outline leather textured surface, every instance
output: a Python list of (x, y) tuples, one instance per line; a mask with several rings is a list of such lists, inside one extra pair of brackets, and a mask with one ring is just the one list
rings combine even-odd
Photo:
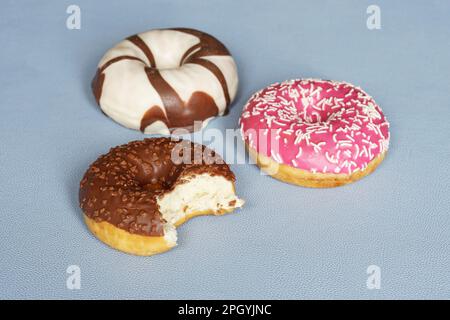
[[(366, 25), (368, 1), (140, 1), (79, 1), (82, 22), (80, 30), (68, 30), (65, 25), (67, 1), (21, 2), (5, 1), (0, 12), (0, 135), (1, 139), (0, 158), (0, 298), (363, 298), (448, 298), (450, 283), (448, 267), (450, 260), (449, 169), (449, 92), (450, 52), (449, 3), (444, 1), (413, 3), (405, 1), (376, 1), (381, 8), (382, 30), (368, 30)], [(289, 185), (260, 174), (255, 165), (232, 165), (237, 177), (237, 192), (248, 202), (241, 211), (222, 217), (198, 217), (179, 228), (179, 246), (168, 253), (147, 258), (130, 256), (113, 250), (96, 240), (84, 225), (77, 201), (78, 183), (89, 164), (110, 147), (145, 137), (141, 133), (123, 128), (102, 114), (95, 104), (89, 85), (98, 61), (108, 47), (126, 36), (152, 28), (173, 26), (193, 27), (211, 33), (226, 44), (236, 59), (240, 76), (240, 90), (229, 116), (214, 119), (207, 128), (236, 128), (242, 106), (253, 92), (271, 83), (297, 77), (314, 77), (347, 81), (359, 85), (376, 99), (391, 123), (391, 147), (385, 160), (373, 174), (354, 184), (334, 189), (308, 189)], [(366, 269), (370, 264), (381, 267), (381, 289), (368, 291)], [(66, 267), (77, 264), (81, 270), (81, 290), (68, 290)]]

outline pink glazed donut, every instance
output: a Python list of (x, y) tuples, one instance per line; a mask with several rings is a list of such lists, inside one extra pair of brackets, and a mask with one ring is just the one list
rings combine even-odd
[(348, 83), (315, 79), (300, 79), (274, 84), (254, 94), (247, 103), (239, 120), (242, 136), (249, 152), (260, 168), (275, 178), (286, 182), (309, 187), (333, 187), (348, 184), (370, 174), (383, 160), (389, 145), (389, 124), (380, 108), (372, 98), (361, 89)]

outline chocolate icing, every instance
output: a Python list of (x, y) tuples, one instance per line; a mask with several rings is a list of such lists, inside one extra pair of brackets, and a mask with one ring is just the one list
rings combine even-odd
[[(157, 197), (171, 191), (176, 186), (192, 175), (204, 173), (222, 176), (231, 181), (235, 180), (234, 175), (227, 164), (212, 150), (186, 140), (173, 141), (169, 138), (154, 138), (141, 141), (135, 141), (113, 148), (106, 154), (101, 156), (90, 166), (80, 183), (79, 200), (80, 206), (86, 215), (97, 222), (106, 221), (119, 228), (131, 233), (149, 236), (164, 236), (163, 226), (164, 222), (157, 204)], [(175, 164), (171, 159), (172, 150), (179, 143), (183, 143), (184, 150), (190, 154), (182, 154), (182, 149), (180, 155), (191, 160), (190, 163)], [(194, 159), (200, 159), (197, 163)]]
[[(133, 35), (126, 39), (131, 42), (143, 52), (151, 65), (148, 65), (137, 57), (127, 56), (119, 56), (108, 61), (102, 66), (98, 70), (92, 82), (92, 89), (98, 105), (101, 97), (103, 84), (105, 76), (103, 71), (112, 64), (125, 59), (132, 59), (141, 61), (146, 65), (145, 68), (149, 81), (160, 95), (166, 114), (161, 110), (161, 106), (150, 106), (141, 120), (140, 130), (145, 132), (145, 128), (156, 121), (161, 121), (165, 123), (170, 130), (178, 128), (184, 128), (190, 131), (194, 131), (194, 121), (201, 121), (211, 117), (217, 116), (219, 110), (213, 98), (206, 93), (198, 91), (193, 93), (187, 102), (183, 101), (178, 94), (161, 75), (158, 70), (156, 64), (152, 51), (138, 35)], [(224, 45), (211, 35), (193, 29), (183, 28), (165, 29), (168, 30), (174, 30), (193, 35), (199, 38), (200, 42), (187, 50), (180, 60), (180, 66), (186, 63), (197, 64), (209, 70), (218, 80), (223, 90), (226, 103), (224, 115), (228, 114), (229, 110), (228, 107), (231, 101), (227, 83), (223, 74), (219, 68), (212, 62), (201, 57), (216, 55), (231, 55)]]
[(96, 73), (91, 83), (91, 87), (95, 98), (98, 105), (100, 105), (100, 100), (102, 93), (103, 85), (105, 77), (104, 72), (103, 74), (100, 68), (98, 68)]
[[(172, 129), (182, 127), (192, 132), (194, 129), (193, 125), (195, 120), (201, 121), (217, 115), (217, 107), (212, 97), (205, 93), (197, 91), (193, 93), (187, 103), (180, 100), (180, 104), (165, 104), (168, 118), (171, 119)], [(141, 121), (140, 131), (144, 131), (147, 126), (159, 120), (167, 124), (167, 120), (166, 116), (159, 106), (155, 106), (146, 111)], [(192, 124), (192, 125), (186, 125), (186, 121)], [(167, 95), (162, 94), (161, 97), (166, 96)]]
[(193, 52), (201, 48), (202, 48), (202, 44), (200, 43), (193, 46), (186, 51), (180, 60), (180, 62), (179, 66), (181, 67), (185, 62), (186, 58), (190, 56)]

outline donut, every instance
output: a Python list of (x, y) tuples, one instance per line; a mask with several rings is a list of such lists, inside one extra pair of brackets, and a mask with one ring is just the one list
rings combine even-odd
[(389, 145), (389, 124), (381, 109), (371, 97), (360, 88), (345, 82), (315, 79), (301, 79), (276, 83), (254, 94), (245, 105), (239, 121), (242, 137), (251, 157), (262, 170), (273, 177), (282, 181), (302, 186), (319, 188), (341, 186), (355, 181), (371, 173), (383, 161)]
[(92, 90), (97, 103), (105, 114), (124, 126), (133, 129), (139, 130), (147, 134), (168, 134), (179, 128), (190, 132), (202, 129), (213, 117), (226, 115), (230, 104), (236, 96), (238, 81), (237, 67), (234, 60), (225, 46), (214, 37), (198, 30), (183, 28), (157, 29), (134, 35), (122, 41), (108, 51), (99, 62), (96, 74), (92, 82)]
[(162, 137), (133, 142), (113, 148), (106, 154), (101, 156), (89, 167), (80, 183), (79, 201), (87, 227), (97, 238), (115, 249), (131, 254), (146, 256), (163, 252), (175, 247), (177, 240), (176, 227), (195, 216), (211, 214), (222, 215), (242, 206), (244, 202), (235, 195), (235, 176), (228, 166), (218, 154), (202, 145), (185, 140), (175, 141), (169, 138)]

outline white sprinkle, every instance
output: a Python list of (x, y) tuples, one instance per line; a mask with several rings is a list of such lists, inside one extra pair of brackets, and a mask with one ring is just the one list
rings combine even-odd
[(273, 120), (274, 123), (280, 126), (286, 126), (287, 124), (288, 123), (283, 123), (276, 120)]
[(335, 144), (336, 142), (337, 144), (337, 135), (335, 132), (332, 137)]
[(346, 133), (348, 130), (349, 129), (341, 127), (337, 129), (336, 128), (336, 132), (342, 132)]
[(354, 91), (353, 87), (345, 96), (346, 97), (348, 97), (352, 95)]
[(339, 140), (336, 146), (336, 148), (349, 147), (353, 146), (352, 145), (351, 141), (345, 140)]
[(278, 162), (281, 163), (283, 163), (283, 160), (279, 153), (274, 153), (272, 149), (271, 151), (271, 154), (273, 159)]
[(314, 91), (310, 92), (311, 97), (312, 96), (314, 95), (318, 96), (320, 92), (321, 90), (322, 92), (322, 88), (321, 87), (317, 87)]
[(312, 144), (315, 152), (315, 153), (319, 153), (321, 150), (321, 146), (327, 144), (324, 142), (320, 142), (316, 144), (311, 142), (311, 146)]
[(362, 150), (359, 155), (360, 157), (364, 154), (367, 158), (368, 154), (368, 151), (366, 147), (367, 146), (363, 146), (363, 150)]
[(320, 107), (323, 103), (324, 105), (324, 103), (326, 100), (326, 98), (323, 98), (317, 102), (316, 105)]
[(302, 103), (304, 108), (307, 108), (309, 105), (309, 100), (306, 98), (301, 98)]
[(342, 164), (342, 167), (347, 167), (349, 162), (347, 161), (349, 160), (345, 160)]
[(335, 164), (339, 163), (337, 162), (339, 161), (332, 156), (330, 156), (328, 152), (325, 152), (326, 159), (331, 163)]
[(357, 159), (359, 156), (360, 149), (358, 144), (355, 144), (356, 151), (355, 151), (353, 159)]
[(354, 138), (347, 134), (346, 137), (353, 142), (355, 142)]

